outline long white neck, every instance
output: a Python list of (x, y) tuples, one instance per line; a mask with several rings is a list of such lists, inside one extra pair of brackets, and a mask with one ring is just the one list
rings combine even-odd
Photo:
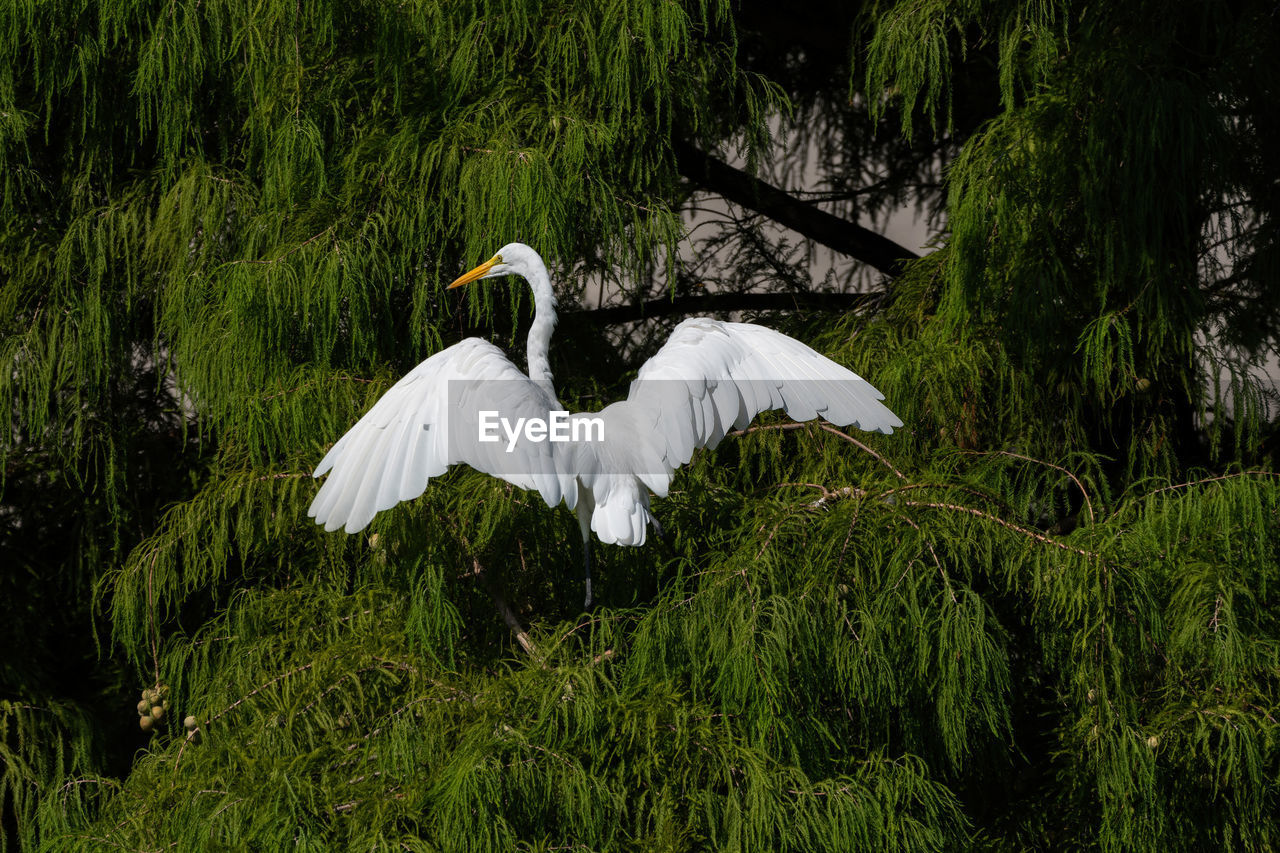
[(551, 337), (557, 322), (555, 295), (546, 268), (538, 262), (529, 272), (527, 279), (533, 294), (535, 314), (527, 339), (527, 368), (530, 379), (545, 388), (552, 397), (556, 397), (548, 356)]

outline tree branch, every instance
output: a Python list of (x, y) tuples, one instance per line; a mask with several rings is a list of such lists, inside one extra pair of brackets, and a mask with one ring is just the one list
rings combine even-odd
[(501, 617), (526, 653), (545, 668), (545, 663), (527, 632), (509, 606), (497, 585), (491, 581), (485, 569), (474, 556), (471, 556), (475, 576), (481, 579), (489, 593)]
[(865, 263), (890, 276), (896, 276), (902, 272), (903, 262), (919, 256), (884, 236), (855, 223), (830, 214), (759, 179), (706, 154), (687, 142), (676, 140), (673, 146), (679, 171), (691, 180), (731, 201), (758, 212), (806, 237)]
[(540, 653), (525, 629), (507, 603), (499, 587), (473, 553), (469, 542), (450, 518), (446, 520), (461, 543), (465, 554), (472, 562), (472, 575), (481, 581), (492, 598), (500, 616), (511, 631), (523, 649), (545, 669), (546, 665)]
[(595, 323), (616, 324), (673, 315), (724, 312), (776, 310), (819, 310), (844, 312), (862, 307), (878, 298), (880, 294), (850, 293), (791, 293), (716, 293), (653, 299), (640, 303), (564, 313), (563, 318), (578, 318)]

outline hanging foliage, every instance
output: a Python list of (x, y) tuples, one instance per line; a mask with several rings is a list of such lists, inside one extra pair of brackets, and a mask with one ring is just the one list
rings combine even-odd
[[(1268, 4), (931, 2), (776, 5), (716, 2), (241, 2), (237, 0), (19, 0), (0, 8), (0, 392), (0, 826), (0, 849), (335, 848), (439, 850), (1274, 849), (1280, 796), (1280, 486), (1274, 389), (1257, 370), (1279, 341), (1276, 114), (1275, 14)], [(551, 352), (561, 398), (575, 409), (614, 401), (682, 313), (720, 309), (783, 329), (870, 379), (906, 426), (887, 437), (767, 415), (688, 465), (656, 510), (671, 538), (640, 548), (597, 548), (597, 610), (581, 615), (574, 517), (494, 478), (457, 468), (356, 535), (327, 534), (308, 519), (313, 467), (332, 443), (414, 363), (472, 333), (516, 351), (531, 303), (519, 280), (445, 294), (442, 284), (513, 239), (534, 245), (551, 263), (564, 317)], [(876, 231), (905, 202), (939, 223), (934, 249), (920, 260)], [(821, 243), (885, 273), (812, 276)], [(717, 221), (689, 227), (710, 196), (727, 200)], [(791, 190), (816, 174), (821, 193)], [(595, 288), (617, 303), (596, 313)]]

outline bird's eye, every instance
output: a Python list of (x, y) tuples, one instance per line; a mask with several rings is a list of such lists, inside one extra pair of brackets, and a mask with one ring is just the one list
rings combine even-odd
[(500, 265), (504, 263), (502, 256), (499, 254), (494, 256), (493, 261), (495, 265)]

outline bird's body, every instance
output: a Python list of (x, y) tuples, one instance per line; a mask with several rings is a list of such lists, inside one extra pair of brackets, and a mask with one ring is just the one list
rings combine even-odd
[[(834, 424), (888, 433), (902, 422), (879, 401), (884, 397), (860, 377), (788, 336), (760, 326), (695, 317), (678, 325), (662, 348), (641, 368), (627, 398), (596, 413), (566, 414), (556, 397), (547, 355), (556, 320), (554, 295), (546, 269), (537, 253), (522, 244), (509, 244), (489, 261), (455, 281), (450, 287), (497, 275), (521, 274), (534, 293), (535, 316), (528, 340), (528, 375), (522, 373), (495, 345), (478, 338), (468, 338), (426, 359), (392, 387), (333, 447), (316, 468), (314, 477), (330, 472), (308, 511), (327, 530), (361, 531), (378, 512), (422, 494), (430, 478), (461, 462), (541, 495), (550, 507), (563, 502), (578, 515), (583, 536), (590, 607), (590, 533), (609, 544), (644, 545), (650, 523), (649, 492), (665, 498), (676, 468), (688, 462), (698, 447), (714, 447), (730, 430), (745, 428), (760, 411), (782, 408), (797, 422), (822, 417)], [(511, 424), (529, 424), (531, 419), (560, 424), (565, 441), (537, 440), (536, 428), (512, 435)]]

